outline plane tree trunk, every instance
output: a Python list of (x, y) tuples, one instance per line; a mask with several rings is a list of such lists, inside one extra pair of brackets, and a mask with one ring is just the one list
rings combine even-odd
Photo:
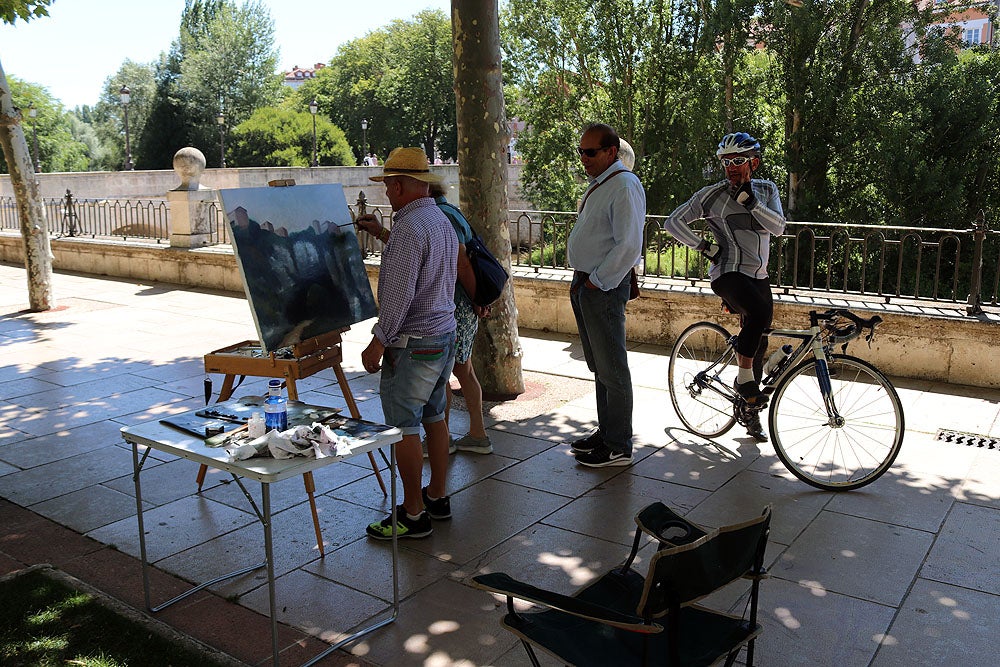
[(52, 259), (45, 215), (32, 160), (22, 127), (20, 110), (14, 106), (10, 88), (3, 69), (0, 63), (0, 143), (8, 168), (17, 208), (23, 242), (28, 285), (29, 309), (36, 312), (50, 309), (53, 305), (52, 284)]
[[(509, 131), (505, 111), (501, 73), (498, 0), (452, 0), (453, 58), (457, 113), (460, 208), (489, 248), (510, 273), (510, 241), (507, 190)], [(521, 365), (522, 351), (519, 338), (512, 281), (508, 281), (502, 296), (493, 306), (492, 316), (481, 320), (472, 359), (474, 368), (483, 388), (484, 396), (496, 399), (514, 397), (525, 392)]]

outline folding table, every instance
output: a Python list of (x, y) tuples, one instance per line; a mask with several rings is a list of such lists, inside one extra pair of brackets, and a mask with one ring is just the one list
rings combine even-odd
[[(351, 452), (348, 456), (337, 456), (317, 459), (302, 457), (283, 459), (258, 457), (232, 462), (223, 447), (208, 447), (204, 439), (157, 421), (121, 428), (123, 439), (132, 446), (133, 464), (143, 583), (146, 608), (155, 613), (196, 592), (225, 580), (266, 566), (272, 639), (273, 665), (279, 665), (278, 653), (274, 563), (271, 519), (270, 484), (295, 477), (360, 454), (365, 454), (385, 445), (390, 445), (391, 504), (394, 519), (397, 505), (396, 464), (396, 443), (402, 438), (398, 428), (376, 425), (382, 431), (375, 433), (373, 428), (362, 428), (361, 438), (350, 438)], [(155, 607), (151, 603), (140, 478), (143, 466), (151, 450), (168, 453), (229, 473), (247, 498), (264, 530), (265, 562), (225, 574), (201, 584)], [(302, 666), (312, 665), (336, 649), (394, 621), (398, 615), (399, 605), (398, 562), (398, 545), (394, 529), (392, 543), (392, 567), (393, 589), (392, 615), (352, 634), (328, 648)], [(261, 485), (261, 507), (257, 506), (240, 479), (257, 480)], [(348, 426), (365, 427), (360, 420), (344, 419)], [(140, 457), (139, 447), (145, 448)]]

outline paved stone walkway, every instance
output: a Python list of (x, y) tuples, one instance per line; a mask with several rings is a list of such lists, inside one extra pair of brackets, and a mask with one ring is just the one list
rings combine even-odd
[[(993, 665), (997, 620), (1000, 616), (1000, 451), (935, 440), (939, 428), (1000, 437), (1000, 392), (910, 380), (896, 382), (906, 411), (907, 436), (897, 464), (879, 482), (858, 491), (838, 495), (814, 490), (788, 475), (769, 447), (732, 432), (713, 445), (682, 431), (665, 390), (668, 349), (640, 344), (629, 351), (636, 396), (637, 462), (631, 467), (594, 470), (576, 466), (565, 444), (596, 426), (592, 387), (576, 337), (523, 331), (523, 365), (530, 392), (514, 403), (490, 404), (487, 420), (496, 453), (489, 456), (459, 453), (452, 460), (453, 521), (437, 524), (431, 539), (403, 543), (401, 563), (402, 608), (399, 621), (321, 663), (325, 665), (521, 665), (527, 662), (522, 649), (497, 623), (505, 607), (466, 583), (478, 571), (506, 571), (567, 593), (617, 563), (627, 552), (635, 513), (655, 498), (711, 528), (755, 516), (767, 502), (775, 506), (768, 560), (773, 575), (762, 587), (763, 634), (756, 649), (759, 665)], [(66, 274), (55, 275), (57, 310), (28, 314), (25, 270), (0, 265), (0, 574), (46, 561), (136, 607), (143, 608), (130, 454), (118, 429), (203, 405), (203, 354), (257, 336), (243, 296)], [(364, 457), (320, 470), (316, 482), (327, 556), (318, 557), (303, 486), (292, 479), (272, 488), (283, 665), (297, 665), (352, 628), (384, 614), (391, 594), (387, 545), (365, 540), (362, 527), (388, 510)], [(258, 560), (262, 534), (240, 490), (221, 473), (210, 473), (202, 493), (195, 493), (195, 464), (157, 453), (144, 469), (143, 492), (155, 597), (163, 601), (187, 586)], [(249, 664), (268, 664), (270, 653), (265, 579), (255, 573), (225, 582), (157, 615), (161, 620)], [(365, 419), (382, 420), (376, 380), (359, 367), (371, 323), (361, 323), (345, 336), (345, 368)], [(301, 399), (344, 407), (333, 373), (325, 372), (299, 383)], [(742, 586), (713, 594), (708, 604), (742, 612)], [(235, 395), (263, 394), (265, 381), (249, 377)], [(450, 427), (455, 436), (465, 433), (469, 416), (457, 408)]]

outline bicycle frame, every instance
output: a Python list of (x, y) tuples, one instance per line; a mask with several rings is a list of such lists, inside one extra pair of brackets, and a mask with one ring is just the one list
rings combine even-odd
[(766, 336), (774, 336), (798, 339), (802, 341), (783, 363), (777, 375), (769, 375), (762, 379), (763, 391), (766, 395), (793, 369), (804, 355), (807, 349), (811, 351), (816, 365), (816, 374), (820, 389), (829, 419), (829, 426), (834, 427), (843, 426), (844, 420), (837, 410), (833, 395), (828, 362), (828, 350), (822, 339), (822, 329), (818, 324), (806, 329), (770, 329), (765, 331)]
[[(765, 335), (797, 340), (797, 345), (782, 346), (790, 352), (762, 378), (761, 392), (771, 397), (767, 405), (769, 432), (778, 458), (795, 477), (817, 488), (836, 491), (851, 490), (871, 483), (891, 467), (900, 448), (905, 428), (901, 402), (890, 381), (872, 364), (847, 353), (847, 343), (863, 335), (871, 343), (876, 325), (883, 321), (877, 315), (865, 320), (842, 308), (822, 312), (810, 311), (810, 327), (803, 329), (768, 329)], [(696, 322), (683, 331), (672, 348), (669, 370), (670, 397), (676, 414), (691, 433), (710, 439), (722, 435), (739, 422), (753, 438), (763, 435), (758, 414), (763, 408), (749, 405), (736, 389), (736, 337), (714, 322)]]

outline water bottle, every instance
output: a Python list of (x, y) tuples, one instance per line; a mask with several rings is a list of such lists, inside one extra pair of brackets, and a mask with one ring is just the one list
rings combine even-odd
[(271, 379), (268, 385), (268, 396), (265, 401), (264, 406), (264, 417), (265, 427), (268, 431), (273, 430), (283, 431), (287, 429), (288, 425), (287, 418), (287, 399), (281, 395), (281, 387), (282, 381), (279, 379)]
[(765, 376), (770, 376), (775, 375), (783, 369), (784, 364), (790, 356), (794, 347), (790, 344), (784, 344), (779, 349), (772, 353), (763, 366), (763, 372)]

